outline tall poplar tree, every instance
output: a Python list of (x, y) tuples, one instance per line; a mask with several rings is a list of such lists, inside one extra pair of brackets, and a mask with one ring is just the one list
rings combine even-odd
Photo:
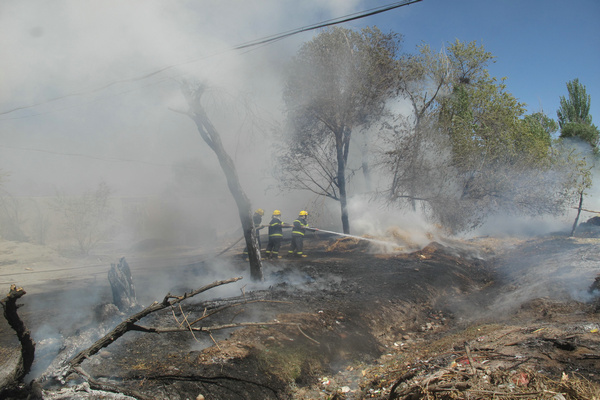
[(578, 138), (590, 144), (596, 152), (600, 138), (600, 133), (599, 128), (592, 124), (592, 117), (589, 113), (591, 105), (591, 97), (586, 92), (586, 88), (577, 78), (566, 83), (568, 93), (568, 97), (560, 96), (560, 107), (557, 111), (558, 121), (561, 133), (559, 137), (564, 138), (574, 137)]

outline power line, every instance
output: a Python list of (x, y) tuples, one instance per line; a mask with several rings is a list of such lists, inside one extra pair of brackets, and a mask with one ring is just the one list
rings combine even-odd
[(6, 115), (17, 111), (31, 108), (68, 98), (99, 92), (115, 85), (145, 80), (173, 68), (193, 63), (207, 59), (224, 53), (272, 43), (297, 34), (331, 26), (371, 16), (385, 12), (422, 1), (423, 0), (404, 0), (401, 1), (355, 13), (317, 23), (281, 33), (265, 37), (237, 45), (229, 49), (207, 56), (190, 60), (179, 64), (171, 64), (146, 74), (136, 77), (116, 80), (94, 89), (84, 91), (74, 92), (64, 95), (56, 97), (40, 102), (17, 107), (1, 112), (0, 115)]
[(136, 163), (156, 166), (167, 167), (172, 167), (172, 165), (133, 159), (125, 159), (110, 157), (104, 157), (89, 155), (75, 153), (71, 153), (59, 152), (49, 150), (12, 146), (0, 144), (0, 148), (16, 149), (17, 150), (38, 152), (47, 154), (64, 156), (85, 158), (98, 160), (105, 161), (111, 161)]

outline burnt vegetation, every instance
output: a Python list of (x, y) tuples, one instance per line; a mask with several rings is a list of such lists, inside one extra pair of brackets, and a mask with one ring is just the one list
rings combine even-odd
[[(268, 286), (249, 290), (243, 285), (238, 296), (211, 299), (200, 295), (220, 286), (234, 284), (239, 278), (216, 282), (176, 295), (170, 294), (146, 307), (137, 306), (126, 315), (113, 310), (87, 326), (79, 324), (63, 331), (65, 341), (48, 367), (31, 382), (22, 381), (4, 394), (10, 398), (25, 398), (38, 390), (46, 398), (58, 398), (60, 391), (74, 398), (109, 398), (120, 393), (138, 399), (158, 398), (306, 399), (313, 398), (443, 399), (456, 397), (553, 399), (559, 394), (566, 399), (591, 399), (599, 393), (597, 366), (600, 351), (597, 318), (599, 300), (597, 289), (590, 282), (588, 301), (574, 301), (559, 294), (567, 288), (559, 281), (544, 281), (555, 295), (548, 296), (541, 292), (524, 297), (523, 293), (539, 290), (528, 280), (542, 269), (555, 267), (538, 253), (544, 248), (567, 259), (588, 257), (598, 246), (557, 237), (526, 242), (506, 252), (494, 240), (433, 242), (421, 250), (402, 254), (378, 254), (371, 243), (323, 238), (310, 241), (311, 260), (285, 260), (265, 264)], [(210, 261), (193, 266), (171, 267), (170, 273), (184, 277), (201, 276), (211, 268)], [(64, 310), (47, 308), (47, 315), (30, 315), (25, 311), (25, 320), (35, 326), (58, 319)], [(50, 303), (56, 293), (37, 294)], [(136, 287), (138, 295), (145, 290), (143, 283)], [(507, 275), (504, 264), (514, 266)], [(74, 346), (67, 338), (80, 338)]]

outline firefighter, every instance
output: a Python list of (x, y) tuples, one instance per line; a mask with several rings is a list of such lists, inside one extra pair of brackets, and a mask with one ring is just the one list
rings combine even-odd
[(272, 215), (272, 219), (269, 224), (268, 231), (268, 242), (266, 250), (266, 259), (278, 259), (282, 257), (278, 255), (281, 244), (283, 236), (283, 228), (288, 226), (281, 221), (281, 212), (278, 210), (274, 210)]
[(308, 227), (307, 219), (308, 215), (307, 211), (300, 211), (298, 219), (293, 222), (292, 235), (291, 248), (288, 253), (289, 256), (306, 257), (306, 254), (303, 254), (303, 240), (305, 232)]
[[(254, 227), (256, 232), (256, 236), (258, 244), (258, 249), (260, 253), (261, 247), (261, 243), (259, 230), (265, 227), (264, 225), (261, 225), (263, 214), (264, 216), (264, 210), (259, 208), (254, 213), (252, 218), (253, 220)], [(243, 257), (246, 258), (248, 257), (248, 248), (246, 247), (243, 253)]]

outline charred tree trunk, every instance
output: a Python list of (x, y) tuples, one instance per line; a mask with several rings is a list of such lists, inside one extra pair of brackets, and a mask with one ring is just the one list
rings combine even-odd
[(259, 281), (263, 280), (262, 266), (259, 247), (252, 218), (251, 204), (240, 184), (236, 169), (232, 159), (225, 150), (221, 141), (220, 135), (208, 117), (201, 103), (201, 98), (204, 92), (205, 87), (192, 88), (188, 85), (182, 85), (182, 91), (187, 101), (190, 108), (186, 114), (194, 121), (200, 134), (203, 139), (214, 152), (227, 179), (228, 187), (236, 202), (238, 209), (248, 251), (248, 255), (252, 280)]
[(0, 388), (0, 393), (5, 390), (9, 390), (11, 386), (17, 386), (30, 371), (35, 357), (35, 343), (31, 336), (31, 332), (25, 325), (17, 313), (18, 306), (16, 301), (27, 293), (21, 288), (17, 288), (14, 284), (11, 285), (9, 294), (3, 299), (0, 302), (3, 308), (5, 317), (11, 327), (16, 333), (21, 345), (21, 358), (16, 369), (11, 375), (12, 382), (6, 382), (6, 387)]
[(578, 222), (581, 212), (582, 208), (583, 198), (583, 191), (581, 191), (580, 194), (579, 205), (577, 209), (577, 214), (573, 225), (572, 228), (570, 236), (574, 236), (575, 232)]
[(108, 273), (108, 278), (111, 286), (113, 297), (113, 302), (121, 312), (126, 312), (137, 305), (136, 295), (129, 266), (124, 257), (119, 260), (119, 265), (111, 264), (111, 268)]

